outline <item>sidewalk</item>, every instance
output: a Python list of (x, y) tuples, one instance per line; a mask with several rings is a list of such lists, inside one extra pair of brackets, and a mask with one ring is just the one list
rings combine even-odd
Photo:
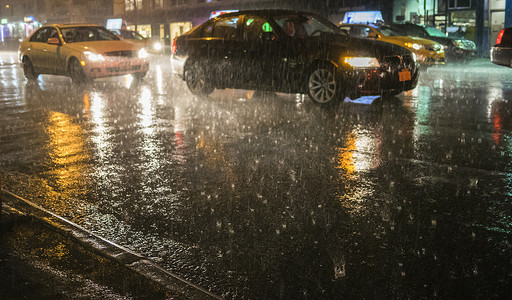
[(0, 299), (219, 299), (219, 297), (165, 271), (143, 257), (124, 248), (104, 240), (71, 223), (40, 208), (26, 200), (2, 190), (0, 196), (3, 203), (0, 219)]

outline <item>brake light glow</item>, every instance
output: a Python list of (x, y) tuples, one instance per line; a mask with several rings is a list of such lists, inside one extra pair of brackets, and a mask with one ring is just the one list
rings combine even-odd
[(177, 48), (176, 39), (173, 39), (172, 48), (172, 53), (175, 54), (177, 50)]
[(505, 29), (502, 29), (499, 33), (497, 37), (496, 43), (497, 45), (501, 44), (502, 39), (505, 31)]

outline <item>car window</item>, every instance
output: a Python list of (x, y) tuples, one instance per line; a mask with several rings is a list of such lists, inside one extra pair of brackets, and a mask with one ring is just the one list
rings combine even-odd
[(274, 16), (274, 19), (279, 26), (283, 31), (287, 35), (295, 37), (308, 37), (320, 35), (322, 33), (329, 33), (344, 34), (336, 25), (325, 19), (321, 18), (317, 16), (305, 14), (287, 14), (285, 15), (280, 15)]
[(348, 30), (348, 34), (352, 36), (365, 38), (368, 37), (368, 36), (371, 31), (371, 29), (365, 26), (360, 26), (356, 25), (354, 26), (350, 26)]
[(395, 25), (392, 26), (404, 32), (405, 33), (410, 36), (423, 37), (427, 37), (428, 35), (422, 27), (414, 25), (401, 24)]
[(213, 32), (211, 36), (217, 38), (228, 40), (236, 39), (238, 35), (238, 28), (237, 26), (239, 18), (238, 16), (234, 17), (222, 19), (216, 22), (215, 23), (213, 27)]
[(37, 42), (46, 43), (47, 41), (47, 34), (48, 28), (41, 28), (33, 34), (34, 35), (30, 38), (30, 42)]
[(47, 37), (47, 41), (49, 38), (59, 38), (59, 35), (57, 29), (56, 29), (52, 27), (52, 29), (51, 27), (48, 31)]
[(425, 29), (428, 33), (430, 36), (439, 37), (445, 37), (446, 39), (446, 34), (444, 33), (440, 30), (434, 27), (426, 27)]
[(245, 40), (253, 41), (257, 40), (261, 40), (262, 34), (264, 32), (272, 32), (273, 29), (267, 20), (263, 18), (255, 16), (246, 16), (243, 25), (244, 31), (243, 35)]
[(116, 35), (104, 28), (99, 26), (78, 26), (76, 27), (67, 27), (61, 28), (61, 32), (63, 36), (66, 43), (71, 43), (93, 41), (118, 40), (120, 39)]
[(407, 36), (407, 34), (393, 27), (385, 25), (378, 27), (379, 30), (382, 35), (387, 36)]

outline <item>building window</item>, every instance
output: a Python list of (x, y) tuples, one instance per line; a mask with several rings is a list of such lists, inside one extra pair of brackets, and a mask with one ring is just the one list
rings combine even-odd
[(449, 0), (449, 6), (447, 6), (451, 9), (456, 9), (471, 8), (471, 0)]
[(125, 0), (125, 11), (132, 11), (136, 9), (139, 10), (142, 8), (142, 0)]

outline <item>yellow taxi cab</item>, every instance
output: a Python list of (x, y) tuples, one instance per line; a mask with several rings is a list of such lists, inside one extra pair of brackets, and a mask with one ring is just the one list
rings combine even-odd
[(46, 25), (40, 28), (24, 41), (20, 43), (19, 52), (19, 57), (26, 79), (35, 80), (39, 74), (47, 74), (69, 76), (73, 82), (87, 82), (97, 78), (116, 76), (130, 74), (139, 80), (143, 78), (149, 69), (149, 59), (147, 51), (136, 44), (120, 39), (114, 34), (102, 26), (91, 24), (83, 24), (61, 25)]
[(436, 42), (427, 39), (416, 37), (411, 37), (406, 35), (400, 31), (388, 25), (366, 24), (341, 24), (339, 27), (346, 33), (351, 36), (373, 39), (398, 45), (406, 48), (413, 52), (416, 56), (418, 63), (423, 66), (431, 66), (445, 63), (445, 55), (443, 46)]

